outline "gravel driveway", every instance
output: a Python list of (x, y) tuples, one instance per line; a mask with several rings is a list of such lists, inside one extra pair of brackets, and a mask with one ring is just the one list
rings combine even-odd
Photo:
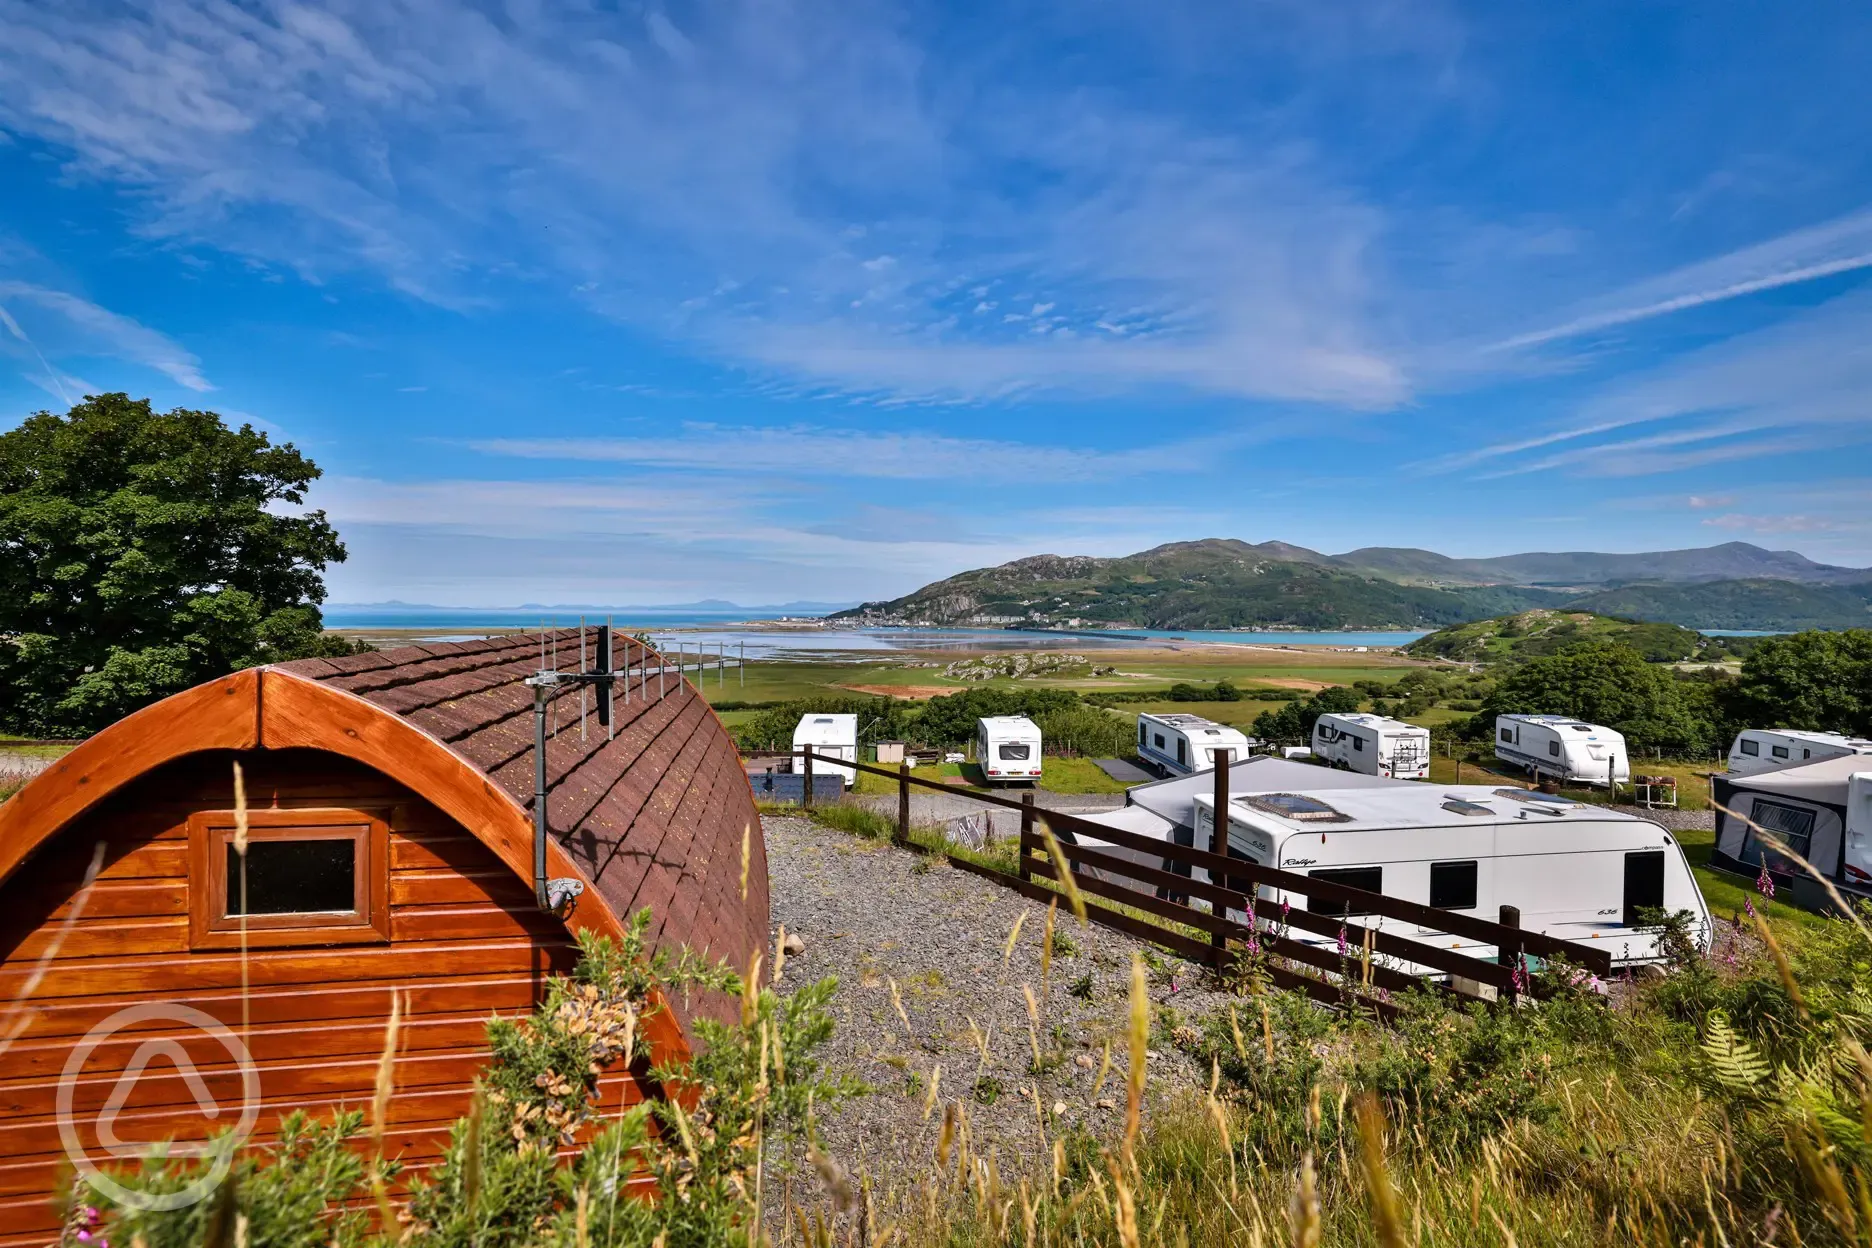
[[(1021, 816), (1019, 811), (991, 806), (976, 800), (968, 792), (947, 793), (914, 790), (911, 796), (911, 820), (914, 825), (943, 825), (970, 815), (984, 815), (993, 836), (1003, 838), (1017, 835)], [(1124, 795), (1088, 794), (1059, 794), (1041, 790), (1008, 790), (995, 795), (1018, 801), (1026, 793), (1032, 792), (1037, 808), (1083, 815), (1120, 809), (1124, 804)], [(899, 808), (896, 795), (848, 794), (842, 800), (845, 804), (863, 805), (895, 820)]]
[[(786, 962), (781, 990), (833, 974), (840, 984), (833, 1006), (838, 1026), (826, 1054), (829, 1070), (863, 1080), (875, 1090), (822, 1114), (818, 1129), (831, 1156), (889, 1189), (928, 1170), (940, 1130), (943, 1102), (959, 1098), (967, 1110), (973, 1147), (998, 1154), (1003, 1174), (1037, 1162), (1062, 1130), (1081, 1126), (1106, 1139), (1122, 1132), (1129, 967), (1136, 942), (1098, 925), (1083, 927), (1064, 910), (1058, 921), (1059, 947), (1048, 978), (1042, 977), (1041, 956), (1046, 908), (992, 882), (907, 851), (826, 829), (802, 817), (765, 817), (773, 921), (804, 941), (804, 951)], [(1195, 966), (1155, 953), (1151, 997), (1189, 1015), (1226, 1001)], [(1149, 1051), (1148, 1101), (1179, 1085), (1207, 1086), (1207, 1075), (1168, 1045)], [(1034, 1039), (1023, 986), (1037, 997), (1042, 1075), (1032, 1074)], [(1024, 922), (1008, 962), (1002, 961), (1011, 928), (1022, 914)], [(931, 1113), (924, 1112), (940, 1067), (940, 1095)], [(1094, 1090), (1109, 1045), (1111, 1066), (1102, 1086)], [(1035, 1093), (1048, 1121), (1044, 1140), (1036, 1113)]]

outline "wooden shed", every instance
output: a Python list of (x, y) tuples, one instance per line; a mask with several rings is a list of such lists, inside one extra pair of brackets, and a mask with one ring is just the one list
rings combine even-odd
[[(532, 634), (245, 670), (176, 695), (105, 728), (0, 806), (0, 1246), (44, 1243), (56, 1222), (50, 1198), (71, 1170), (74, 1148), (101, 1165), (163, 1138), (204, 1138), (203, 1090), (221, 1107), (241, 1103), (246, 1074), (210, 1024), (244, 1035), (260, 1097), (250, 1140), (265, 1143), (287, 1110), (369, 1105), (393, 990), (406, 1002), (386, 1151), (417, 1171), (437, 1159), (485, 1058), (485, 1019), (530, 1010), (550, 973), (569, 968), (575, 931), (620, 932), (631, 913), (649, 906), (659, 946), (685, 946), (743, 967), (768, 938), (767, 868), (756, 810), (734, 743), (704, 699), (654, 653), (623, 637), (610, 642), (617, 681), (609, 730), (592, 713), (597, 691), (562, 685), (548, 691), (548, 874), (584, 883), (584, 891), (560, 914), (541, 910), (534, 891), (535, 698), (524, 681), (541, 667), (542, 636)], [(731, 1002), (678, 1001), (645, 1031), (648, 1059), (606, 1078), (603, 1103), (612, 1110), (658, 1094), (647, 1065), (688, 1057), (694, 1012), (731, 1010)], [(240, 953), (240, 904), (228, 883), (235, 761), (243, 768), (250, 819), (245, 966)], [(547, 636), (544, 649), (567, 670), (578, 670), (579, 632)], [(76, 908), (86, 870), (102, 854), (96, 881)]]

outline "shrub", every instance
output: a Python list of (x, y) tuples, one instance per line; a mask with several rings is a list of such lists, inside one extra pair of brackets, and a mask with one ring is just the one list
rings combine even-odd
[(1108, 711), (1086, 706), (1073, 706), (1042, 714), (1036, 720), (1047, 749), (1055, 753), (1088, 757), (1126, 757), (1134, 753), (1135, 743), (1132, 726)]

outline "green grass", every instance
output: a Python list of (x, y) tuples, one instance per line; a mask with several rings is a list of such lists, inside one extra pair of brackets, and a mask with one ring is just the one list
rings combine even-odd
[(1412, 660), (1351, 654), (1243, 650), (1240, 659), (1218, 660), (1211, 651), (1182, 656), (1154, 651), (1137, 653), (1087, 651), (1085, 656), (1097, 666), (1116, 666), (1122, 676), (1013, 679), (999, 678), (984, 682), (964, 682), (941, 675), (943, 665), (960, 658), (979, 657), (979, 652), (918, 654), (915, 658), (852, 656), (804, 662), (750, 660), (744, 672), (730, 668), (724, 685), (711, 671), (697, 685), (712, 703), (781, 701), (827, 694), (849, 696), (852, 685), (963, 689), (983, 684), (1001, 688), (1054, 687), (1082, 690), (1146, 689), (1181, 682), (1212, 684), (1223, 679), (1245, 688), (1258, 683), (1300, 680), (1324, 684), (1344, 684), (1361, 679), (1392, 680), (1419, 664)]
[[(1040, 789), (1057, 793), (1080, 794), (1122, 794), (1128, 786), (1111, 779), (1090, 759), (1047, 757), (1043, 759)], [(922, 765), (912, 770), (912, 776), (923, 779), (954, 778), (967, 782), (953, 786), (958, 791), (991, 791), (1017, 797), (1026, 786), (991, 786), (986, 784), (976, 763)], [(860, 772), (853, 791), (862, 794), (894, 794), (897, 790), (896, 779)], [(912, 786), (923, 792), (933, 791)]]

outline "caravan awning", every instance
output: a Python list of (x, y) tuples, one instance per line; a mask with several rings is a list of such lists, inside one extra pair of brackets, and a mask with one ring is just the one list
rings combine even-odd
[(1738, 791), (1772, 793), (1840, 806), (1846, 801), (1849, 778), (1855, 773), (1872, 772), (1872, 756), (1852, 755), (1738, 777), (1721, 777)]

